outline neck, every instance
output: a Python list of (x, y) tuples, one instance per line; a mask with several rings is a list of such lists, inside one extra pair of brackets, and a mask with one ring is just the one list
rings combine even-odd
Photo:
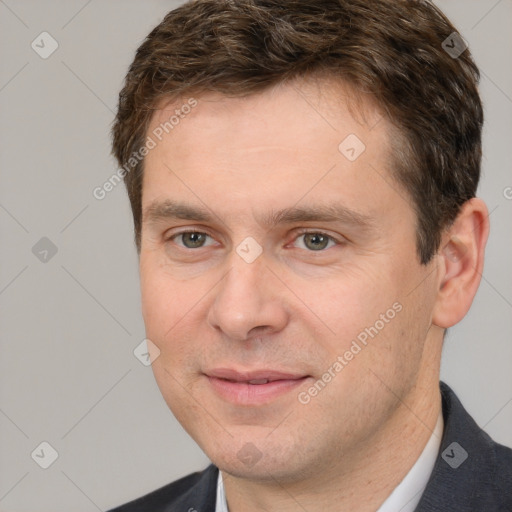
[(301, 509), (310, 512), (321, 511), (325, 512), (345, 510), (361, 512), (375, 512), (407, 474), (423, 451), (434, 430), (441, 408), (438, 373), (429, 364), (426, 373), (431, 373), (426, 384), (419, 384), (425, 381), (419, 376), (416, 384), (405, 397), (400, 397), (399, 405), (373, 437), (341, 457), (341, 461), (311, 478), (284, 483), (272, 478), (270, 482), (257, 482), (231, 476), (223, 472), (224, 487), (230, 512), (254, 512), (258, 511), (279, 512), (295, 511)]

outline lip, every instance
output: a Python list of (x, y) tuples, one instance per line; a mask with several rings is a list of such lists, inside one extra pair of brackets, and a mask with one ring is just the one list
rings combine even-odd
[(215, 393), (226, 401), (239, 405), (259, 405), (268, 403), (289, 392), (301, 385), (310, 376), (301, 374), (262, 369), (260, 370), (242, 371), (226, 368), (218, 368), (205, 373), (211, 387)]

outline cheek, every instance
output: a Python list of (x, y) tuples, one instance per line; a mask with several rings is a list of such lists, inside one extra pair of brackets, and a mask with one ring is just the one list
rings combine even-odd
[(359, 337), (364, 339), (365, 332), (377, 322), (378, 331), (383, 329), (381, 315), (385, 315), (385, 320), (392, 321), (396, 315), (393, 305), (397, 300), (397, 291), (385, 278), (386, 273), (378, 273), (373, 269), (364, 270), (360, 269), (353, 269), (349, 271), (345, 271), (336, 279), (325, 280), (318, 288), (309, 286), (309, 291), (303, 289), (304, 296), (309, 297), (306, 303), (324, 325), (329, 328), (330, 336), (336, 340), (334, 348), (338, 351)]
[(159, 262), (156, 255), (141, 255), (140, 274), (142, 312), (146, 328), (161, 336), (163, 331), (171, 329), (173, 325), (183, 318), (187, 310), (187, 305), (193, 298), (193, 288), (186, 282), (174, 279), (165, 271), (165, 267)]
[(410, 293), (405, 275), (400, 279), (389, 269), (381, 268), (379, 272), (374, 266), (365, 270), (359, 269), (347, 273), (337, 281), (333, 281), (324, 287), (323, 293), (316, 292), (311, 299), (311, 307), (332, 331), (326, 338), (316, 337), (316, 341), (324, 344), (326, 368), (330, 368), (340, 355), (344, 358), (342, 376), (331, 389), (340, 392), (345, 388), (362, 393), (366, 385), (369, 395), (382, 387), (379, 377), (394, 387), (400, 387), (403, 381), (410, 381), (420, 364), (426, 330), (428, 326), (428, 315), (422, 308), (422, 298)]
[(172, 275), (160, 264), (141, 258), (141, 289), (142, 311), (147, 337), (160, 349), (160, 355), (154, 365), (155, 376), (159, 382), (165, 382), (165, 388), (173, 388), (177, 383), (166, 373), (166, 369), (183, 384), (190, 384), (189, 380), (195, 378), (205, 352), (199, 349), (206, 339), (206, 322), (208, 302), (209, 297), (207, 293), (212, 286), (210, 282), (197, 279), (193, 280), (181, 280)]
[(142, 313), (146, 329), (146, 335), (155, 342), (161, 340), (162, 334), (166, 328), (169, 329), (173, 320), (172, 315), (176, 313), (172, 305), (174, 297), (169, 294), (165, 285), (162, 281), (155, 279), (156, 275), (146, 272), (141, 275), (141, 291)]
[(185, 321), (187, 313), (190, 308), (189, 303), (193, 301), (186, 283), (172, 281), (157, 267), (152, 267), (148, 264), (143, 264), (141, 268), (141, 290), (142, 312), (145, 326), (146, 336), (159, 348), (160, 352), (158, 361), (166, 367), (177, 368), (182, 364), (182, 349), (190, 344), (184, 339), (179, 342), (175, 337), (178, 332), (181, 337), (185, 334), (181, 328)]

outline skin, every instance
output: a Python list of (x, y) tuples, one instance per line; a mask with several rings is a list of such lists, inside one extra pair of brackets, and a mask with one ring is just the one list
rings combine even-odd
[[(140, 262), (143, 314), (148, 337), (161, 352), (151, 366), (165, 401), (186, 430), (222, 472), (230, 511), (344, 510), (375, 511), (412, 467), (430, 437), (440, 411), (439, 370), (444, 329), (463, 319), (478, 288), (488, 230), (487, 209), (479, 198), (469, 201), (444, 236), (438, 252), (427, 266), (420, 264), (416, 250), (415, 215), (406, 192), (390, 177), (390, 125), (370, 103), (358, 104), (356, 119), (349, 89), (332, 83), (304, 80), (277, 86), (246, 98), (228, 98), (214, 92), (197, 96), (198, 104), (146, 157), (143, 185), (143, 221)], [(235, 403), (220, 395), (206, 375), (214, 368), (271, 369), (307, 376), (296, 387), (260, 404)], [(398, 301), (402, 308), (306, 405), (298, 400), (299, 393), (308, 391), (350, 347), (353, 340)], [(285, 208), (322, 206), (336, 202), (366, 221), (364, 226), (352, 223), (354, 215), (336, 220), (298, 220), (270, 225), (263, 222), (266, 216)], [(155, 206), (172, 200), (207, 210), (211, 220), (173, 218)], [(349, 161), (337, 148), (348, 134), (356, 134), (367, 148), (355, 161)], [(158, 107), (148, 130), (148, 134), (186, 101), (187, 97)], [(253, 237), (263, 252), (250, 264), (235, 249), (247, 237)], [(186, 231), (205, 232), (204, 246), (195, 247)], [(301, 229), (333, 238), (326, 238), (305, 237)], [(249, 462), (239, 454), (249, 452)]]

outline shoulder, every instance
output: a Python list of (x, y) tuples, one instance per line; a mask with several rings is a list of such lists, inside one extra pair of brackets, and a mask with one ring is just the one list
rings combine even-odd
[(218, 470), (215, 466), (211, 465), (203, 471), (194, 473), (186, 476), (125, 504), (110, 510), (107, 512), (169, 512), (173, 510), (183, 510), (183, 512), (214, 512), (215, 507)]
[(497, 443), (485, 432), (480, 428), (464, 408), (455, 394), (446, 384), (441, 383), (441, 390), (443, 406), (443, 414), (445, 425), (439, 455), (428, 484), (416, 512), (444, 511), (455, 510), (462, 512), (472, 512), (476, 510), (485, 510), (489, 512), (503, 512), (512, 510), (512, 449)]

